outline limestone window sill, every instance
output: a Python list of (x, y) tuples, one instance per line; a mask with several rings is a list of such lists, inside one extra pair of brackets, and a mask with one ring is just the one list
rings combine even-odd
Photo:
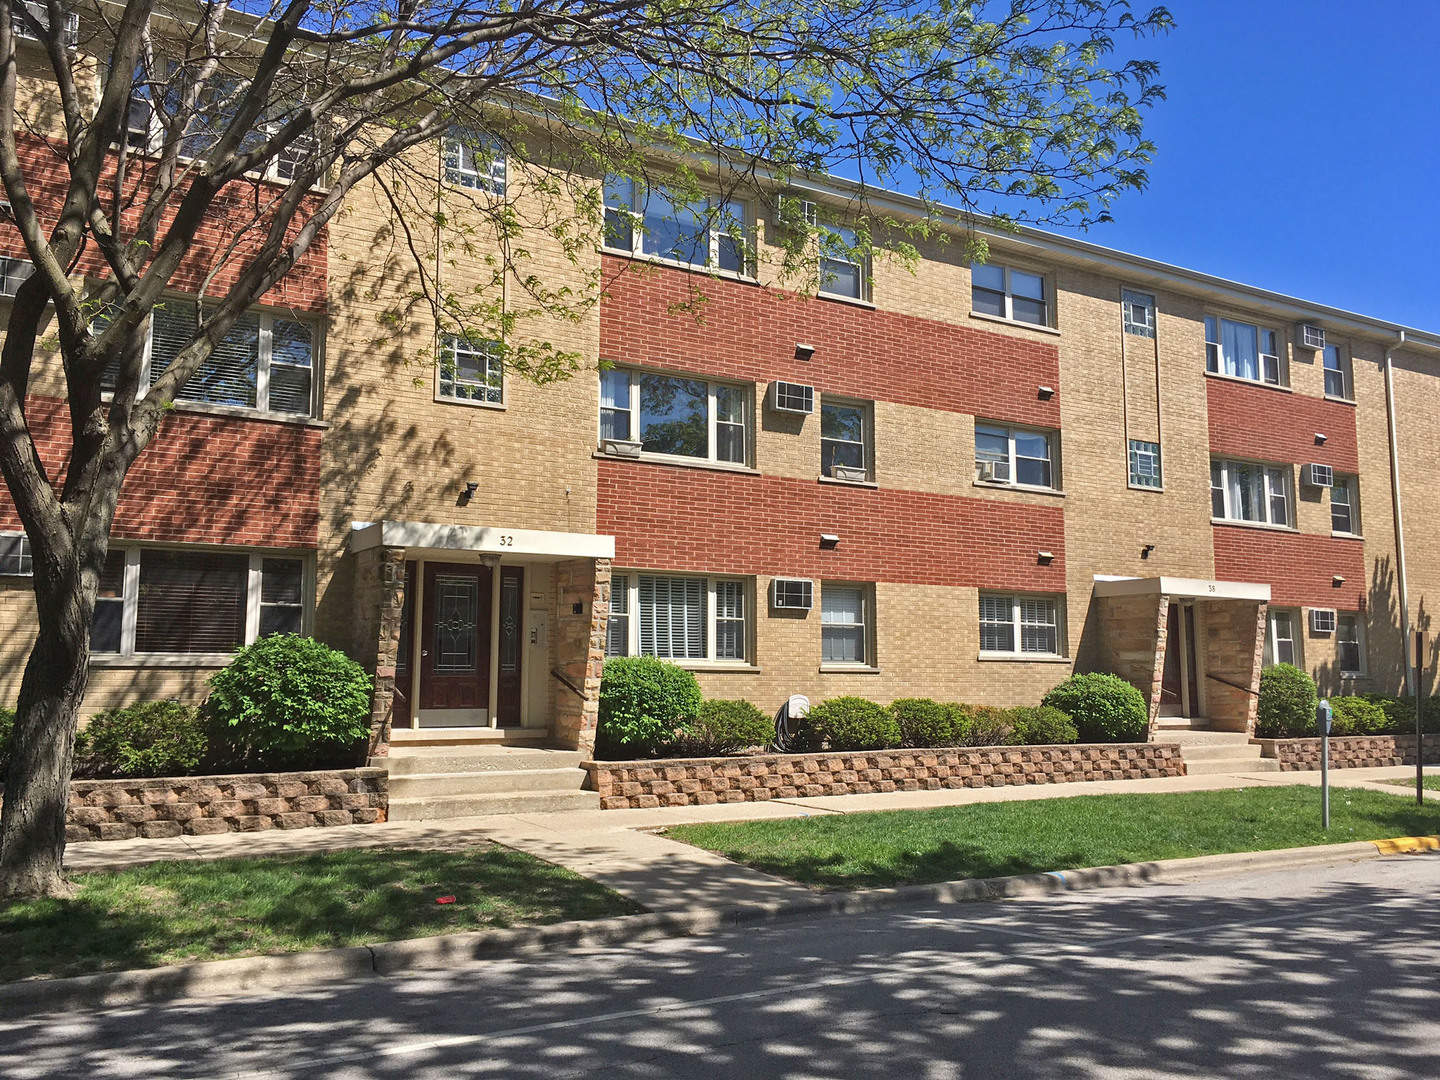
[(1266, 390), (1275, 391), (1291, 394), (1295, 392), (1293, 388), (1287, 385), (1281, 385), (1206, 370), (1205, 378)]
[(819, 483), (839, 486), (844, 487), (878, 489), (878, 483), (869, 480), (863, 481), (855, 481), (825, 476), (820, 476), (816, 478)]
[(1063, 489), (1049, 488), (1040, 486), (1011, 483), (989, 482), (974, 480), (971, 487), (982, 488), (988, 490), (1021, 492), (1062, 498), (1066, 497), (1066, 493)]
[(1299, 531), (1296, 527), (1277, 525), (1267, 523), (1218, 518), (1212, 518), (1212, 526), (1221, 526), (1286, 533), (1298, 535)]
[(876, 666), (848, 664), (823, 664), (818, 669), (819, 673), (832, 675), (837, 674), (868, 675), (880, 675), (882, 670)]
[(90, 664), (92, 668), (139, 669), (149, 668), (166, 669), (195, 668), (217, 668), (227, 666), (234, 658), (233, 654), (140, 654), (127, 656), (114, 654), (91, 654)]
[(983, 662), (1004, 662), (1068, 664), (1072, 663), (1072, 657), (1042, 654), (1017, 653), (982, 652), (978, 654), (977, 660)]
[(642, 453), (638, 458), (604, 453), (596, 449), (592, 454), (593, 459), (631, 463), (650, 464), (674, 467), (700, 469), (744, 475), (761, 476), (760, 470), (746, 466), (733, 464)]
[(818, 300), (828, 301), (851, 305), (865, 309), (875, 310), (877, 306), (874, 302), (865, 299), (818, 291), (814, 297)]
[(1061, 336), (1061, 331), (1054, 327), (1001, 317), (972, 310), (969, 314), (970, 318), (1031, 331), (1057, 336)]
[(758, 665), (715, 662), (694, 662), (678, 661), (676, 665), (685, 670), (696, 673), (760, 674), (763, 670)]

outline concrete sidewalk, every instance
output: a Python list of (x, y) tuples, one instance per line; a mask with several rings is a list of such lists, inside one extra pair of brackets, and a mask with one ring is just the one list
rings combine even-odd
[[(67, 847), (66, 866), (71, 871), (114, 869), (157, 861), (321, 852), (353, 848), (402, 847), (452, 847), (489, 840), (546, 859), (604, 884), (656, 912), (679, 912), (694, 908), (733, 909), (774, 904), (815, 895), (807, 888), (731, 863), (716, 855), (653, 833), (670, 825), (700, 822), (775, 819), (880, 810), (917, 809), (977, 803), (1073, 797), (1087, 795), (1218, 790), (1261, 786), (1320, 785), (1319, 772), (1190, 776), (1144, 780), (1084, 782), (791, 799), (694, 807), (538, 813), (274, 832), (72, 844)], [(1414, 767), (1332, 770), (1331, 786), (1366, 788), (1406, 797), (1414, 793), (1379, 781), (1414, 777)]]

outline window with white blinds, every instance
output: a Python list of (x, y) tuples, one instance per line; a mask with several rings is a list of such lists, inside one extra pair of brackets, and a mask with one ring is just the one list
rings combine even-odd
[(1025, 656), (1061, 656), (1060, 605), (1055, 597), (999, 595), (982, 594), (979, 598), (980, 653), (1015, 654)]
[(624, 573), (612, 577), (611, 602), (606, 641), (606, 656), (646, 655), (679, 662), (745, 662), (749, 646), (752, 582), (740, 579)]
[[(177, 400), (252, 409), (273, 413), (304, 416), (312, 415), (314, 362), (316, 329), (312, 323), (253, 311), (240, 317), (226, 336), (175, 396)], [(141, 383), (147, 388), (154, 385), (196, 335), (198, 323), (195, 302), (168, 298), (153, 309)], [(118, 374), (113, 366), (102, 376), (102, 389), (114, 391)], [(97, 327), (104, 317), (96, 317)]]
[(268, 633), (303, 633), (306, 605), (306, 562), (301, 558), (206, 549), (174, 550), (125, 548), (111, 550), (101, 577), (91, 635), (91, 650), (94, 655), (224, 655)]
[(828, 582), (822, 584), (822, 662), (829, 664), (852, 664), (863, 665), (869, 663), (868, 636), (868, 588), (860, 585), (833, 584)]

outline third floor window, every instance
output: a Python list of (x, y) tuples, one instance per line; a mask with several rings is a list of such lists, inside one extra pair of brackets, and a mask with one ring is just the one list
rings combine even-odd
[(1218, 316), (1207, 315), (1204, 321), (1206, 337), (1206, 369), (1211, 373), (1275, 385), (1286, 385), (1283, 361), (1280, 352), (1280, 336), (1275, 330)]
[(1050, 312), (1045, 279), (1042, 275), (991, 263), (973, 263), (972, 268), (972, 308), (976, 313), (1042, 326), (1050, 326)]
[(692, 201), (682, 198), (662, 184), (648, 184), (622, 176), (607, 179), (604, 189), (604, 245), (608, 248), (692, 266), (743, 274), (747, 271), (747, 206), (741, 201), (711, 198)]

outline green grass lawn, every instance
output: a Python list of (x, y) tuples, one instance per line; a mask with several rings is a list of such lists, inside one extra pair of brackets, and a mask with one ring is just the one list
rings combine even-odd
[[(159, 863), (121, 871), (74, 875), (78, 891), (74, 899), (18, 902), (0, 908), (0, 982), (41, 975), (61, 976), (257, 954), (353, 945), (490, 928), (597, 918), (636, 913), (644, 909), (609, 889), (553, 864), (493, 844), (454, 850), (355, 850), (315, 855)], [(454, 894), (458, 902), (439, 906), (436, 897)]]
[(875, 812), (741, 823), (689, 825), (668, 829), (668, 836), (711, 850), (752, 867), (822, 889), (854, 889), (987, 877), (1225, 853), (1440, 833), (1440, 806), (1421, 809), (1385, 793), (1355, 789), (1331, 790), (1331, 830), (1320, 829), (1320, 792), (1314, 787), (1287, 786), (1190, 793), (1104, 795), (981, 804), (927, 810)]
[[(1427, 773), (1423, 780), (1423, 789), (1428, 790), (1440, 790), (1440, 774)], [(1408, 787), (1413, 791), (1415, 783), (1413, 775), (1403, 779), (1396, 779), (1381, 781), (1384, 783), (1401, 787)]]

